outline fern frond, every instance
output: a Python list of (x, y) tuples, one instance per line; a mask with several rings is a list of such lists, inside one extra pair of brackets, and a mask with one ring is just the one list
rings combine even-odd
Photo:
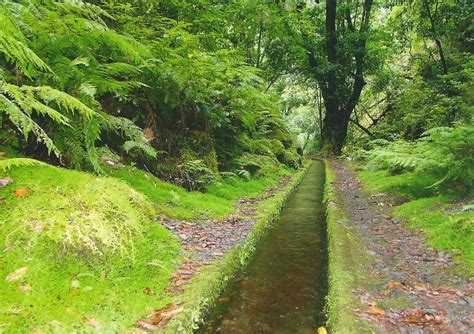
[(54, 3), (58, 9), (65, 12), (83, 16), (93, 21), (97, 22), (101, 24), (106, 25), (102, 18), (105, 17), (114, 20), (113, 16), (99, 6), (93, 4), (78, 0), (63, 0), (62, 2), (56, 1)]
[(108, 130), (116, 132), (124, 137), (130, 139), (125, 142), (123, 146), (124, 150), (128, 153), (136, 149), (141, 151), (147, 155), (152, 158), (156, 158), (157, 152), (149, 143), (142, 130), (130, 120), (126, 118), (107, 115), (107, 120), (106, 125)]
[(6, 113), (7, 117), (23, 134), (27, 138), (29, 133), (34, 133), (34, 134), (39, 142), (43, 142), (47, 148), (50, 155), (52, 151), (57, 157), (61, 153), (48, 135), (41, 126), (38, 125), (31, 117), (28, 112), (21, 109), (14, 103), (8, 99), (4, 94), (0, 94), (0, 113)]
[(34, 159), (26, 158), (8, 158), (10, 159), (6, 159), (0, 160), (0, 170), (7, 171), (11, 169), (12, 167), (27, 166), (41, 166), (46, 165), (46, 164), (40, 161)]
[(2, 84), (0, 87), (0, 93), (6, 94), (11, 98), (15, 100), (16, 104), (26, 111), (31, 114), (34, 109), (39, 115), (46, 116), (55, 122), (59, 124), (65, 125), (69, 125), (68, 118), (63, 115), (54, 109), (36, 100), (34, 95), (30, 91), (26, 90), (22, 87), (14, 85), (8, 84)]
[[(36, 70), (53, 72), (44, 61), (33, 51), (24, 43), (18, 40), (13, 36), (6, 33), (0, 29), (0, 53), (3, 53), (8, 61), (15, 64), (20, 70), (23, 73), (30, 78), (36, 73)], [(0, 21), (2, 18), (0, 16)]]
[(140, 142), (134, 141), (128, 140), (130, 141), (125, 141), (123, 145), (123, 150), (124, 148), (125, 152), (129, 153), (133, 150), (138, 150), (143, 152), (150, 157), (155, 158), (157, 154), (156, 150), (147, 143), (145, 142)]
[(53, 102), (58, 105), (60, 109), (71, 113), (72, 114), (78, 114), (84, 117), (89, 119), (94, 118), (101, 118), (100, 114), (90, 108), (84, 104), (76, 98), (66, 93), (53, 88), (49, 86), (40, 86), (36, 87), (23, 85), (19, 89), (25, 92), (33, 93), (39, 98), (47, 102)]

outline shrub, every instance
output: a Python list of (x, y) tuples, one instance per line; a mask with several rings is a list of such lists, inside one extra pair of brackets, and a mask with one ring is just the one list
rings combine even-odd
[(188, 161), (183, 164), (179, 166), (181, 170), (182, 180), (184, 186), (191, 191), (196, 190), (203, 190), (206, 186), (216, 182), (216, 177), (214, 173), (211, 169), (206, 166), (202, 160), (191, 160), (193, 161)]
[(411, 142), (400, 140), (389, 144), (384, 147), (377, 148), (371, 151), (369, 156), (371, 163), (377, 166), (395, 171), (423, 171), (433, 175), (438, 176), (438, 181), (431, 185), (430, 187), (444, 185), (450, 187), (455, 187), (457, 191), (467, 192), (471, 191), (474, 186), (474, 146), (474, 126), (461, 126), (463, 127), (451, 128), (441, 127), (432, 129), (424, 133), (421, 139)]

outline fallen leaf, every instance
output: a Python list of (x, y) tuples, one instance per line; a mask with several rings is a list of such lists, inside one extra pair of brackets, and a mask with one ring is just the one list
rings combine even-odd
[(180, 313), (183, 309), (182, 307), (177, 307), (173, 309), (170, 309), (172, 310), (166, 312), (162, 312), (161, 315), (163, 319), (168, 319)]
[(325, 327), (322, 326), (317, 329), (317, 334), (327, 334), (327, 331)]
[(407, 310), (403, 312), (402, 316), (403, 321), (410, 324), (415, 324), (418, 326), (422, 327), (435, 324), (438, 325), (442, 323), (442, 319), (439, 315), (420, 309), (413, 309), (411, 310)]
[(422, 284), (415, 284), (414, 287), (417, 290), (422, 291), (426, 291), (428, 290), (426, 285)]
[(22, 187), (15, 189), (15, 196), (19, 198), (23, 198), (28, 196), (29, 195), (31, 191), (27, 188)]
[(30, 286), (26, 284), (24, 285), (20, 285), (19, 288), (21, 291), (26, 292), (30, 291), (31, 290), (31, 286)]
[(101, 324), (95, 319), (86, 317), (83, 318), (84, 323), (88, 325), (97, 329), (99, 329), (101, 328)]
[(374, 314), (385, 315), (385, 311), (382, 309), (375, 307), (371, 307), (373, 308), (369, 308), (367, 312), (370, 314)]
[(137, 326), (144, 329), (149, 330), (157, 330), (158, 328), (158, 326), (152, 324), (146, 321), (140, 321), (136, 323), (136, 327)]
[(388, 289), (392, 290), (399, 289), (403, 287), (402, 283), (398, 282), (390, 282), (388, 285)]
[(18, 269), (17, 270), (6, 277), (5, 281), (7, 282), (11, 282), (16, 281), (23, 277), (27, 271), (28, 269), (27, 267), (23, 267)]
[(9, 177), (5, 177), (7, 178), (0, 179), (0, 187), (3, 187), (8, 185), (12, 183), (13, 183), (13, 178)]

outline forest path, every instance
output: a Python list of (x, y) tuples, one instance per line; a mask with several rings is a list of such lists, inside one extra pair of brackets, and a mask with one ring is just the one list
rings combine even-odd
[(455, 273), (457, 265), (450, 254), (436, 250), (428, 246), (425, 238), (421, 232), (409, 228), (401, 221), (391, 216), (391, 208), (396, 202), (386, 194), (368, 195), (362, 188), (356, 174), (347, 162), (333, 161), (330, 165), (338, 177), (334, 185), (339, 191), (341, 204), (348, 214), (350, 227), (362, 245), (364, 245), (370, 261), (361, 265), (369, 279), (368, 286), (359, 288), (353, 291), (362, 303), (363, 307), (353, 310), (360, 318), (373, 322), (380, 333), (474, 333), (474, 280), (463, 277)]

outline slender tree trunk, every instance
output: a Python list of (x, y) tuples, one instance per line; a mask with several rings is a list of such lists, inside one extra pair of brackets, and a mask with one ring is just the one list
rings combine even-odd
[(262, 37), (263, 33), (263, 18), (262, 9), (260, 9), (260, 13), (259, 30), (257, 46), (256, 68), (260, 68), (261, 60)]
[(323, 124), (323, 119), (322, 100), (322, 94), (321, 90), (319, 90), (318, 97), (318, 117), (319, 129), (320, 145), (322, 144), (323, 140), (322, 134)]
[[(436, 23), (437, 9), (439, 8), (436, 8), (434, 16), (431, 12), (428, 0), (423, 0), (423, 4), (427, 13), (430, 22), (432, 35), (433, 35), (433, 39), (437, 47), (443, 72), (445, 74), (449, 73), (448, 72), (448, 68), (441, 41), (440, 40), (437, 33)], [(436, 7), (438, 7), (438, 2), (436, 2)]]

